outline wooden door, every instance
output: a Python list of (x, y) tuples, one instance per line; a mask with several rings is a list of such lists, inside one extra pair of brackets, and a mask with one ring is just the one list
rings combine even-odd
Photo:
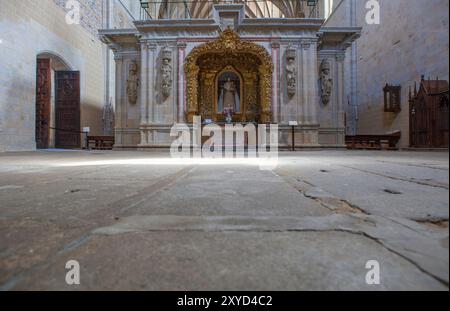
[(445, 148), (449, 148), (449, 100), (447, 95), (442, 95), (437, 102), (437, 109), (438, 113), (437, 118), (437, 139), (436, 143), (437, 147)]
[(410, 130), (411, 140), (411, 146), (420, 148), (421, 147), (428, 147), (430, 144), (430, 137), (429, 116), (430, 112), (426, 102), (424, 98), (414, 101), (411, 106), (410, 113), (411, 126)]
[(65, 148), (69, 149), (81, 147), (80, 120), (80, 73), (77, 71), (59, 71), (55, 73), (55, 82), (56, 86), (55, 95), (55, 119), (56, 123), (55, 138), (55, 146), (58, 148)]
[(45, 149), (49, 147), (50, 122), (51, 100), (51, 59), (37, 59), (37, 76), (36, 99), (36, 118), (35, 122), (36, 128), (35, 127), (36, 139), (36, 147), (39, 149)]

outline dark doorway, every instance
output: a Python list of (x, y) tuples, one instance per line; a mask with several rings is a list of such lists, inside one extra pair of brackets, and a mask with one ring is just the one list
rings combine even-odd
[(51, 99), (51, 59), (37, 59), (37, 71), (36, 104), (36, 147), (39, 149), (45, 149), (49, 147), (50, 123)]
[(80, 120), (80, 73), (77, 71), (57, 71), (55, 74), (55, 131), (55, 147), (60, 148), (75, 149), (81, 147)]

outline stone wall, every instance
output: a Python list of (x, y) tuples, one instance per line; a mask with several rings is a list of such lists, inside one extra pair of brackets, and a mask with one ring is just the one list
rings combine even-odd
[[(415, 81), (419, 82), (422, 75), (449, 80), (449, 38), (448, 34), (449, 20), (448, 10), (449, 6), (448, 0), (378, 0), (381, 8), (381, 25), (367, 25), (365, 18), (367, 11), (365, 7), (366, 1), (344, 0), (327, 23), (327, 26), (345, 26), (352, 22), (351, 15), (355, 14), (357, 26), (363, 27), (361, 38), (356, 41), (356, 71), (358, 118), (356, 125), (358, 134), (382, 134), (398, 130), (402, 131), (401, 147), (407, 147), (409, 143), (408, 89)], [(402, 85), (402, 111), (398, 113), (392, 113), (384, 112), (383, 88), (386, 83)], [(346, 77), (347, 93), (351, 90), (350, 84), (352, 77), (351, 72), (348, 68)]]
[(102, 109), (104, 102), (104, 73), (103, 46), (95, 34), (101, 23), (102, 1), (81, 1), (82, 12), (81, 25), (68, 25), (65, 20), (65, 12), (61, 8), (65, 1), (43, 0), (24, 0), (18, 1), (0, 0), (0, 147), (0, 151), (22, 151), (35, 149), (35, 123), (36, 59), (39, 54), (47, 53), (63, 61), (70, 70), (78, 70), (81, 74), (81, 127), (89, 126), (93, 134), (102, 134)]
[[(398, 0), (394, 1), (386, 0), (380, 0), (381, 10), (381, 24), (372, 26), (364, 24), (364, 8), (363, 3), (358, 2), (357, 12), (361, 12), (358, 16), (358, 24), (364, 25), (363, 34), (358, 43), (358, 85), (360, 112), (358, 134), (377, 134), (397, 130), (402, 130), (401, 147), (407, 147), (409, 143), (408, 87), (415, 81), (419, 82), (422, 75), (449, 80), (449, 38), (448, 34), (449, 20), (449, 0)], [(385, 113), (383, 107), (383, 87), (386, 83), (402, 85), (402, 110), (399, 114), (391, 113)]]
[[(98, 29), (102, 28), (102, 6), (104, 1), (100, 0), (77, 0), (80, 4), (80, 25), (83, 27), (95, 36), (97, 33)], [(67, 12), (66, 6), (67, 0), (53, 0), (54, 3), (62, 9)]]

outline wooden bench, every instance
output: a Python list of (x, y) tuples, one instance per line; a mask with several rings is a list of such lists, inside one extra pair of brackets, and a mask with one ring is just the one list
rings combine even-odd
[(397, 146), (399, 141), (401, 137), (401, 132), (391, 134), (383, 135), (366, 135), (346, 136), (346, 141), (347, 149), (352, 150), (398, 150)]
[(99, 150), (112, 150), (115, 142), (115, 140), (114, 136), (89, 136), (87, 137), (88, 143), (88, 149)]

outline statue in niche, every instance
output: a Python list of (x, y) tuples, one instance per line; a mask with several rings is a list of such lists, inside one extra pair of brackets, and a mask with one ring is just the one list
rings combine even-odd
[(138, 66), (136, 62), (132, 62), (129, 69), (129, 73), (127, 81), (127, 87), (126, 92), (128, 97), (129, 103), (134, 105), (137, 103), (138, 93), (139, 82), (138, 71)]
[(168, 48), (163, 49), (162, 58), (161, 74), (162, 80), (162, 94), (166, 97), (170, 96), (172, 88), (172, 82), (173, 84), (172, 77), (172, 51)]
[(297, 80), (296, 56), (296, 50), (291, 47), (289, 47), (286, 52), (286, 69), (285, 67), (286, 72), (287, 94), (291, 97), (295, 95), (296, 94)]
[(218, 88), (219, 92), (218, 97), (218, 110), (226, 115), (227, 118), (231, 118), (234, 113), (240, 112), (240, 92), (241, 82), (239, 77), (236, 73), (232, 72), (225, 72), (219, 77), (218, 84)]
[(330, 71), (331, 65), (330, 67), (330, 62), (326, 59), (324, 59), (321, 64), (320, 69), (320, 77), (321, 95), (322, 101), (325, 106), (329, 103), (332, 91), (333, 85), (333, 81), (331, 77)]
[(114, 128), (114, 110), (112, 101), (111, 97), (108, 102), (104, 105), (103, 110), (103, 115), (102, 119), (103, 127), (103, 135), (106, 135), (113, 136)]

